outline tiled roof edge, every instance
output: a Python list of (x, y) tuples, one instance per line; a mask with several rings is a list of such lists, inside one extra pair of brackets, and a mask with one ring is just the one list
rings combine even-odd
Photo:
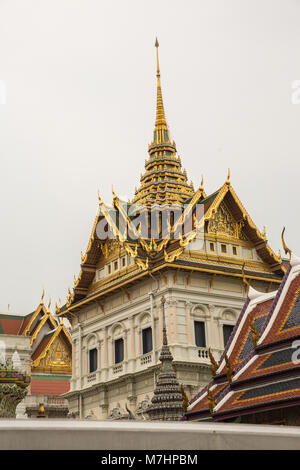
[(219, 365), (222, 362), (225, 356), (225, 355), (230, 347), (234, 338), (236, 332), (244, 316), (250, 302), (250, 300), (248, 296), (241, 311), (237, 321), (233, 330), (228, 341), (224, 350), (220, 358)]
[(272, 304), (264, 324), (262, 327), (262, 328), (260, 333), (261, 337), (264, 332), (276, 307), (280, 297), (285, 284), (289, 276), (290, 272), (292, 268), (290, 264), (278, 289), (275, 297)]

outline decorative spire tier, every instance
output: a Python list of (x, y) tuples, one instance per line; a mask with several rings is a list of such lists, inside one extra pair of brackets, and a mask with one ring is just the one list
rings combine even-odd
[(162, 363), (161, 373), (159, 373), (153, 398), (152, 398), (151, 403), (147, 409), (147, 413), (150, 419), (151, 420), (174, 421), (180, 420), (183, 415), (183, 398), (178, 381), (177, 381), (175, 372), (172, 364), (173, 358), (168, 345), (164, 307), (165, 301), (164, 296), (161, 300), (163, 313), (163, 343), (161, 353), (159, 359)]
[(145, 163), (145, 172), (141, 177), (141, 186), (135, 193), (133, 203), (137, 203), (147, 205), (156, 204), (180, 204), (191, 197), (194, 193), (193, 184), (187, 181), (186, 170), (182, 171), (180, 158), (177, 154), (175, 142), (171, 142), (170, 134), (165, 116), (160, 79), (160, 73), (158, 51), (159, 44), (157, 38), (155, 43), (157, 60), (157, 89), (156, 118), (153, 136), (153, 140), (148, 149), (149, 154), (149, 158)]

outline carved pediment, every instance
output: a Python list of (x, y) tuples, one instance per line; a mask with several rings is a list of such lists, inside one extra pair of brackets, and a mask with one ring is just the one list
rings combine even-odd
[(120, 249), (120, 244), (118, 240), (116, 239), (107, 239), (104, 244), (100, 244), (100, 247), (104, 257), (106, 259), (115, 252)]
[(56, 368), (57, 372), (62, 371), (71, 372), (72, 368), (72, 363), (71, 352), (63, 340), (59, 336), (53, 342), (50, 347), (45, 350), (41, 357), (40, 361), (35, 365), (35, 369), (49, 371), (51, 370), (53, 372)]
[(243, 230), (243, 221), (237, 222), (234, 218), (230, 212), (226, 207), (224, 203), (219, 206), (219, 207), (215, 214), (210, 218), (208, 225), (208, 232), (225, 235), (239, 239), (244, 240), (248, 240), (243, 233), (242, 228)]

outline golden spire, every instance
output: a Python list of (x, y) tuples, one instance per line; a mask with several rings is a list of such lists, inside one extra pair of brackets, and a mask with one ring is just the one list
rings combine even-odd
[[(191, 184), (188, 183), (187, 174), (181, 170), (181, 160), (176, 157), (176, 147), (175, 142), (171, 142), (170, 135), (165, 115), (160, 79), (160, 71), (158, 51), (159, 44), (157, 38), (155, 42), (157, 67), (156, 68), (157, 89), (156, 110), (156, 117), (153, 138), (148, 148), (149, 159), (145, 161), (145, 168), (146, 172), (140, 177), (141, 184), (139, 189), (135, 188), (134, 198), (132, 202), (149, 205), (156, 203), (161, 204), (174, 204), (182, 203), (193, 196), (195, 192)], [(170, 171), (173, 175), (170, 179)]]
[(156, 39), (155, 45), (156, 49), (157, 69), (156, 78), (157, 76), (157, 96), (156, 113), (156, 117), (154, 135), (154, 143), (158, 143), (158, 144), (170, 142), (169, 132), (166, 120), (163, 102), (161, 86), (160, 79), (160, 74), (159, 61), (158, 50), (159, 44), (157, 38)]

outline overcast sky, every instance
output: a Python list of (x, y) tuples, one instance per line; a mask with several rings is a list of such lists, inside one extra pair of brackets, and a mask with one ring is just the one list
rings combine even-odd
[(97, 193), (98, 189), (106, 203), (111, 201), (111, 186), (122, 197), (131, 198), (144, 166), (148, 144), (151, 140), (155, 117), (155, 36), (158, 35), (163, 97), (170, 131), (189, 177), (198, 188), (203, 173), (206, 193), (213, 192), (223, 184), (230, 166), (232, 185), (260, 230), (265, 225), (271, 247), (277, 252), (281, 246), (280, 233), (285, 224), (287, 245), (300, 257), (299, 222), (300, 105), (291, 103), (292, 83), (300, 78), (300, 0), (294, 0), (129, 0), (108, 1), (96, 0), (0, 0), (0, 82), (6, 86), (6, 104), (0, 104), (0, 196), (1, 218), (0, 311), (6, 311), (9, 303), (13, 312), (30, 312), (37, 306), (44, 285), (47, 297), (65, 302), (68, 287), (72, 287), (74, 274), (78, 275), (80, 267), (80, 251), (86, 249), (98, 206)]

